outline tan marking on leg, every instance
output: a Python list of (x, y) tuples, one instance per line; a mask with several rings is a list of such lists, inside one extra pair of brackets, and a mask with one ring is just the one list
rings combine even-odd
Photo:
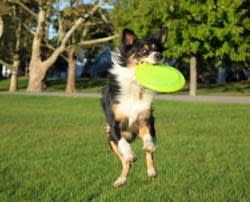
[(119, 152), (117, 145), (112, 141), (110, 141), (110, 146), (111, 144), (112, 149), (119, 158), (122, 162), (123, 160), (123, 159), (120, 153)]
[(145, 152), (153, 153), (155, 150), (155, 146), (153, 140), (153, 139), (149, 132), (149, 128), (146, 126), (142, 126), (144, 127), (140, 127), (139, 130), (139, 135), (142, 139), (143, 141), (143, 148)]
[(122, 166), (122, 170), (119, 176), (115, 182), (114, 182), (113, 186), (116, 187), (120, 187), (124, 185), (126, 181), (126, 177), (127, 177), (130, 166), (130, 164), (124, 160), (118, 149), (117, 145), (112, 141), (110, 141), (110, 144), (112, 148), (115, 153), (119, 158), (121, 161), (123, 168)]
[(155, 147), (154, 145), (152, 136), (150, 134), (150, 129), (146, 120), (150, 117), (152, 111), (151, 108), (140, 113), (139, 118), (138, 116), (138, 121), (139, 135), (142, 139), (144, 144), (143, 148), (146, 152), (150, 152), (151, 153), (155, 151)]
[(139, 136), (143, 139), (144, 136), (149, 133), (149, 128), (145, 125), (141, 125), (143, 126), (139, 126)]
[(147, 167), (148, 177), (155, 178), (157, 175), (156, 171), (154, 167), (153, 157), (153, 153), (146, 152), (146, 159)]
[(139, 136), (142, 138), (143, 138), (145, 134), (149, 133), (150, 132), (146, 122), (145, 120), (149, 118), (151, 114), (152, 109), (151, 111), (151, 109), (148, 109), (143, 111), (139, 114), (138, 119)]

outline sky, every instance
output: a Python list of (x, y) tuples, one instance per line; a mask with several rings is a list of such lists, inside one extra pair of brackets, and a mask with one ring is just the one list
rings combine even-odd
[[(91, 3), (96, 1), (93, 0), (81, 0), (82, 3), (87, 4), (91, 4)], [(108, 9), (111, 9), (113, 7), (109, 5), (110, 4), (104, 3), (105, 4), (101, 7)], [(60, 8), (63, 9), (67, 7), (69, 7), (69, 3), (68, 5), (64, 3), (61, 3)]]

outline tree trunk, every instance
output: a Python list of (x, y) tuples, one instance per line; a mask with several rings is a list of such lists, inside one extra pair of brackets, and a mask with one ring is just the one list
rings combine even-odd
[(74, 49), (70, 49), (68, 52), (68, 68), (67, 81), (66, 92), (69, 93), (73, 93), (77, 91), (75, 86), (76, 74), (76, 59), (74, 55), (75, 53), (74, 54)]
[(9, 90), (9, 92), (16, 92), (17, 88), (17, 71), (16, 70), (12, 70), (10, 81)]
[(28, 61), (26, 65), (25, 63), (25, 69), (24, 76), (27, 77), (28, 77), (29, 73), (29, 66)]
[(28, 92), (41, 92), (43, 89), (43, 80), (45, 76), (46, 72), (46, 70), (43, 63), (42, 64), (41, 54), (41, 50), (42, 40), (44, 36), (44, 28), (46, 17), (46, 11), (41, 7), (39, 7), (39, 12), (37, 20), (38, 20), (36, 30), (33, 41), (32, 46), (32, 51), (31, 60), (29, 66), (29, 81), (27, 89)]
[(28, 92), (42, 92), (44, 89), (44, 85), (43, 81), (46, 74), (46, 72), (45, 67), (44, 67), (42, 62), (38, 60), (39, 61), (31, 61), (29, 68), (29, 81), (27, 89)]
[[(20, 20), (18, 20), (18, 23), (17, 28), (15, 33), (16, 37), (15, 51), (13, 57), (13, 64), (11, 77), (10, 81), (9, 92), (15, 92), (17, 91), (18, 77), (18, 71), (20, 63), (20, 53), (21, 39), (22, 25), (22, 21)], [(15, 7), (14, 14), (17, 18), (17, 7)]]
[(0, 39), (2, 35), (4, 30), (4, 25), (2, 16), (0, 14)]
[(17, 75), (20, 63), (19, 55), (14, 55), (13, 60), (14, 60), (13, 65), (12, 69), (11, 67), (12, 72), (10, 81), (9, 92), (16, 92), (17, 90), (18, 79), (18, 75)]
[(196, 56), (192, 56), (190, 60), (190, 82), (189, 95), (192, 96), (196, 96), (197, 90), (197, 60)]

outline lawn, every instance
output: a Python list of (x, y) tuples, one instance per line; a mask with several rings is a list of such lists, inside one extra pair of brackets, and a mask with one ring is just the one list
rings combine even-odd
[(104, 118), (102, 114), (98, 99), (90, 98), (7, 95), (0, 95), (0, 201), (116, 201), (198, 201), (250, 201), (250, 105), (231, 105), (158, 101), (154, 104), (156, 119), (156, 127), (158, 136), (155, 160), (159, 178), (152, 180), (147, 179), (146, 168), (141, 141), (137, 140), (133, 145), (134, 150), (138, 158), (129, 175), (127, 183), (124, 187), (116, 189), (111, 186), (120, 171), (120, 162), (110, 151), (105, 139), (104, 130)]
[[(232, 82), (225, 84), (198, 84), (198, 92), (197, 90), (198, 95), (213, 95), (236, 96), (250, 96), (250, 81), (243, 81), (241, 82)], [(82, 79), (77, 79), (76, 84), (76, 86), (79, 92), (92, 93), (100, 92), (102, 87), (106, 84), (106, 79), (96, 79), (80, 78)], [(66, 80), (51, 79), (46, 81), (47, 88), (46, 91), (49, 92), (61, 92), (65, 90), (66, 82)], [(18, 82), (18, 86), (19, 90), (23, 91), (27, 88), (28, 82), (27, 78), (23, 77), (21, 78), (20, 78)], [(0, 91), (7, 91), (8, 89), (9, 84), (9, 80), (0, 80)], [(182, 95), (187, 95), (188, 93), (188, 84), (186, 84), (185, 88), (178, 92), (173, 94)]]

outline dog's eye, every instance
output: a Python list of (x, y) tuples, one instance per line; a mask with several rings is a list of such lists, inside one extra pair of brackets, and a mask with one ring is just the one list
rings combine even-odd
[(143, 55), (147, 55), (148, 54), (148, 50), (146, 49), (142, 49), (142, 53)]

